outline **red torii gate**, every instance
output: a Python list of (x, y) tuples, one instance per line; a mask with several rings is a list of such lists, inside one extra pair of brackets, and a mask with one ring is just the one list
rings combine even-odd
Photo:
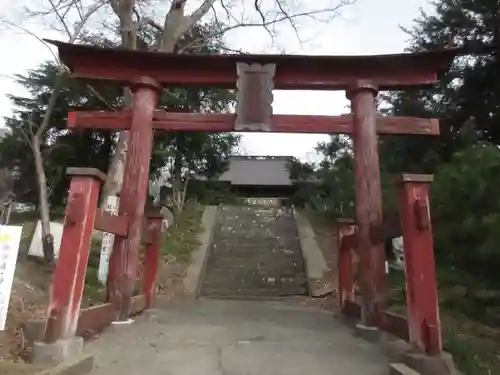
[[(146, 197), (153, 136), (153, 130), (229, 132), (234, 131), (316, 133), (338, 133), (353, 134), (355, 158), (356, 208), (355, 233), (351, 235), (350, 246), (356, 246), (360, 256), (361, 288), (362, 293), (361, 322), (365, 327), (383, 326), (386, 286), (384, 243), (372, 235), (383, 225), (377, 134), (406, 134), (439, 135), (438, 120), (428, 119), (377, 116), (375, 100), (378, 91), (406, 89), (434, 84), (441, 72), (446, 71), (459, 51), (455, 49), (419, 53), (371, 56), (206, 55), (182, 55), (107, 49), (49, 41), (58, 47), (60, 60), (69, 67), (75, 77), (110, 81), (130, 87), (133, 93), (133, 108), (116, 113), (90, 111), (69, 113), (68, 127), (129, 130), (129, 142), (123, 187), (120, 196), (119, 216), (105, 226), (100, 215), (100, 228), (117, 234), (111, 259), (108, 281), (109, 295), (114, 307), (117, 320), (126, 320), (133, 309), (133, 293)], [(427, 350), (420, 323), (439, 328), (430, 225), (426, 189), (420, 187), (421, 177), (417, 178), (417, 188), (412, 183), (416, 177), (406, 176), (402, 199), (405, 249), (411, 253), (408, 259), (415, 264), (407, 269), (411, 293), (408, 302), (417, 313), (409, 315), (410, 339), (423, 349)], [(235, 114), (169, 113), (155, 109), (162, 86), (207, 86), (231, 89), (238, 88), (238, 102)], [(351, 116), (333, 116), (272, 115), (272, 89), (301, 90), (345, 90), (351, 102)], [(79, 311), (59, 307), (75, 306), (68, 299), (70, 294), (61, 286), (53, 288), (50, 306), (59, 306), (57, 327), (47, 324), (46, 337), (56, 338), (74, 335)], [(340, 287), (343, 292), (342, 301), (353, 302), (349, 292), (349, 276), (342, 263), (351, 260), (340, 255)], [(435, 291), (415, 299), (414, 294), (418, 280), (414, 273), (426, 273), (426, 286)], [(64, 271), (60, 257), (53, 285), (63, 284), (69, 271)], [(147, 282), (149, 290), (155, 279), (150, 274)], [(72, 229), (65, 226), (63, 237)], [(48, 317), (55, 315), (49, 306)], [(61, 254), (66, 251), (64, 239)], [(418, 222), (411, 217), (418, 214)], [(437, 345), (439, 351), (441, 346), (439, 337)], [(339, 239), (347, 234), (341, 231)], [(423, 246), (417, 252), (414, 246)]]

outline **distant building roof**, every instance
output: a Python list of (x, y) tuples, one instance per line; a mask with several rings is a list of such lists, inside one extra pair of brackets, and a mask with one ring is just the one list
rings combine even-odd
[(219, 181), (227, 181), (236, 186), (291, 186), (292, 182), (289, 177), (288, 164), (292, 157), (284, 156), (232, 156), (229, 160), (229, 168), (219, 179)]

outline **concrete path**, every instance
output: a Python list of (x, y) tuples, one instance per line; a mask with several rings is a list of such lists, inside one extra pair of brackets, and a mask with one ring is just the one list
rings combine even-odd
[(139, 318), (133, 325), (117, 328), (103, 333), (100, 338), (87, 344), (86, 351), (96, 354), (96, 366), (91, 375), (286, 375), (385, 375), (389, 373), (386, 359), (378, 346), (352, 336), (352, 330), (335, 320), (330, 313), (291, 305), (283, 302), (200, 300), (158, 311), (156, 319)]

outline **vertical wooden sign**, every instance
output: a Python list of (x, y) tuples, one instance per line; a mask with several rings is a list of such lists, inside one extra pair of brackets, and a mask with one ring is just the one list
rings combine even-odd
[(267, 64), (263, 65), (255, 63), (253, 64), (237, 63), (237, 94), (236, 117), (234, 131), (270, 131), (271, 126), (270, 122), (272, 114), (273, 90), (274, 86), (275, 64)]

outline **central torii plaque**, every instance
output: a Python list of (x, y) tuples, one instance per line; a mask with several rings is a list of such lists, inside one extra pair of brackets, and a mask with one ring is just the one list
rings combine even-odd
[(234, 126), (234, 131), (263, 131), (267, 132), (271, 130), (271, 121), (274, 83), (273, 80), (275, 74), (276, 68), (275, 64), (263, 64), (254, 63), (250, 64), (242, 63), (236, 63), (238, 79), (236, 83), (237, 89), (236, 119)]

